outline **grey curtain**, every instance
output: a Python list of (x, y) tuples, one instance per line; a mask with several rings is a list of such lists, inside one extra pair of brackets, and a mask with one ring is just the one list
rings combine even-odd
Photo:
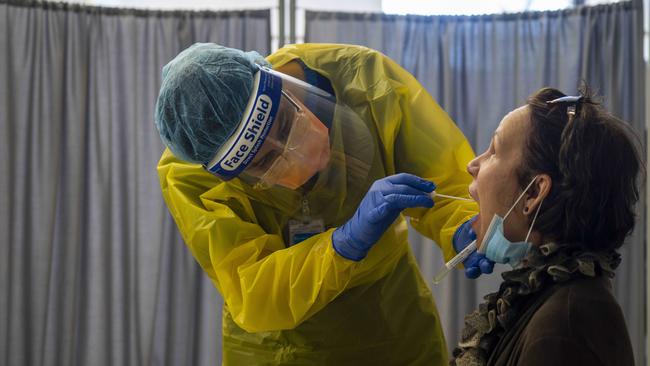
[[(573, 94), (581, 80), (585, 80), (605, 97), (606, 107), (615, 114), (631, 123), (641, 138), (645, 138), (644, 117), (644, 68), (640, 4), (624, 3), (551, 12), (538, 12), (507, 15), (468, 16), (397, 16), (374, 14), (358, 14), (307, 12), (306, 41), (360, 44), (382, 51), (413, 73), (463, 130), (477, 152), (485, 150), (498, 123), (507, 112), (524, 103), (528, 95), (543, 86), (552, 86)], [(616, 295), (624, 311), (635, 351), (637, 364), (644, 364), (644, 303), (646, 287), (644, 271), (645, 245), (645, 198), (642, 196), (636, 230), (622, 251), (623, 263), (618, 271), (615, 283)], [(449, 347), (453, 347), (458, 339), (464, 315), (473, 310), (484, 294), (495, 291), (501, 278), (497, 275), (474, 281), (466, 280), (460, 271), (456, 271), (443, 284), (432, 287), (443, 321)], [(430, 280), (442, 264), (441, 255), (431, 242), (412, 231), (411, 241), (423, 273)]]
[(267, 54), (270, 50), (270, 11), (214, 12), (168, 12), (123, 10), (34, 2), (0, 0), (0, 365), (214, 365), (220, 363), (221, 298), (186, 249), (163, 202), (155, 167), (163, 149), (153, 122), (153, 109), (160, 83), (161, 67), (193, 42), (212, 42)]

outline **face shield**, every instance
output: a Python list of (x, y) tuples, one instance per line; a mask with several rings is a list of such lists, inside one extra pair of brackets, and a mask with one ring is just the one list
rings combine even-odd
[(335, 97), (320, 89), (295, 78), (261, 66), (255, 77), (252, 93), (239, 126), (222, 146), (205, 168), (222, 179), (229, 180), (237, 177), (259, 191), (278, 186), (294, 190), (302, 186), (314, 176), (335, 166), (339, 167), (347, 162), (355, 165), (354, 169), (364, 169), (372, 160), (373, 148), (355, 149), (366, 152), (362, 156), (346, 157), (342, 141), (346, 124), (349, 133), (358, 136), (357, 143), (365, 143), (374, 146), (368, 130), (359, 117), (346, 106), (336, 102)]

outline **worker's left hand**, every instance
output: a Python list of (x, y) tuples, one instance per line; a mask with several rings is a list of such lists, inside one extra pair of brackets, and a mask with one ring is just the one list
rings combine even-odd
[[(472, 279), (478, 278), (482, 274), (488, 274), (493, 272), (494, 262), (488, 259), (485, 255), (475, 251), (463, 262), (466, 277)], [(462, 224), (455, 233), (453, 239), (453, 245), (458, 254), (473, 241), (477, 238), (476, 234), (472, 226), (478, 216), (474, 216), (474, 217)]]

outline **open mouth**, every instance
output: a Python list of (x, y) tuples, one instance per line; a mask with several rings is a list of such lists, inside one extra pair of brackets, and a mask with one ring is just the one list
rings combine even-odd
[(469, 194), (472, 199), (476, 202), (478, 203), (479, 202), (475, 189), (473, 189), (473, 186), (470, 186), (468, 189)]

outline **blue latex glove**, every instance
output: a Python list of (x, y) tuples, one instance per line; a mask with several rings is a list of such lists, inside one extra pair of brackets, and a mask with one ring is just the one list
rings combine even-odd
[(372, 246), (380, 239), (383, 234), (399, 215), (403, 209), (417, 207), (433, 207), (434, 203), (429, 194), (436, 188), (435, 184), (411, 174), (401, 173), (380, 179), (374, 182), (358, 207), (353, 217), (333, 232), (332, 237), (333, 247), (339, 255), (351, 260), (358, 261), (364, 258)]
[[(465, 274), (467, 278), (474, 279), (478, 277), (482, 274), (488, 274), (493, 272), (494, 262), (485, 257), (486, 256), (475, 251), (463, 262), (465, 269)], [(473, 241), (477, 238), (476, 234), (472, 228), (472, 223), (476, 220), (477, 216), (474, 217), (462, 224), (456, 231), (453, 237), (453, 246), (457, 253), (461, 251)]]

